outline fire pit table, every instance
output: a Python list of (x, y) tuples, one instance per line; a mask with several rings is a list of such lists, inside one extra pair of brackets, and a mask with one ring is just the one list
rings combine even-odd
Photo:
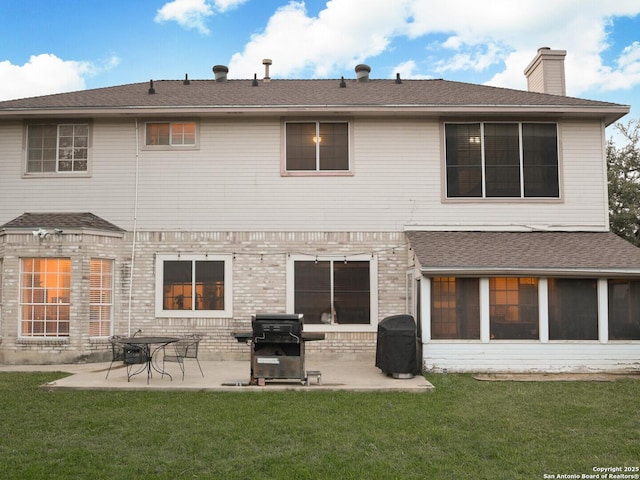
[(303, 332), (303, 314), (254, 314), (252, 318), (252, 332), (233, 332), (232, 334), (238, 342), (251, 344), (251, 371), (250, 384), (264, 386), (267, 381), (281, 379), (299, 380), (303, 385), (308, 385), (308, 376), (315, 376), (320, 383), (321, 373), (317, 371), (309, 372), (305, 370), (305, 343), (309, 341), (325, 340), (324, 333)]

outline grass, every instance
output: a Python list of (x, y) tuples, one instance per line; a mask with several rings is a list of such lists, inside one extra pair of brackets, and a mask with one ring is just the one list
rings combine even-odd
[(0, 373), (0, 479), (117, 479), (121, 478), (198, 479), (218, 478), (241, 479), (419, 479), (542, 479), (545, 475), (593, 473), (592, 467), (640, 466), (640, 381), (548, 383), (479, 382), (466, 375), (436, 375), (428, 378), (437, 387), (433, 393), (282, 392), (192, 392), (42, 391), (37, 386), (65, 375), (58, 373), (6, 373)]

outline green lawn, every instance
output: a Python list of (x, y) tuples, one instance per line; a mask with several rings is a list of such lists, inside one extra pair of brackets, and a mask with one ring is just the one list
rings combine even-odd
[(290, 392), (187, 392), (41, 391), (38, 386), (64, 375), (53, 373), (0, 373), (0, 479), (139, 479), (143, 478), (332, 479), (541, 479), (560, 474), (593, 474), (593, 467), (640, 467), (640, 379), (614, 382), (532, 383), (479, 382), (466, 375), (440, 375), (427, 377), (437, 388), (431, 393)]

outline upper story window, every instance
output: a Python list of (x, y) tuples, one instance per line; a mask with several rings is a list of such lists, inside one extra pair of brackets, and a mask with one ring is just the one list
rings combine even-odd
[(285, 173), (296, 173), (315, 174), (323, 172), (328, 173), (349, 173), (350, 169), (349, 140), (349, 124), (345, 122), (285, 122)]
[(557, 123), (498, 123), (482, 122), (480, 123), (445, 123), (446, 187), (446, 198), (465, 198), (469, 197), (490, 198), (559, 198), (559, 165)]
[(196, 122), (190, 121), (188, 122), (147, 122), (145, 130), (145, 146), (150, 147), (194, 147), (197, 145), (196, 130)]
[(88, 169), (89, 135), (89, 123), (66, 123), (64, 124), (29, 124), (27, 132), (27, 157), (26, 174), (43, 173), (86, 173)]

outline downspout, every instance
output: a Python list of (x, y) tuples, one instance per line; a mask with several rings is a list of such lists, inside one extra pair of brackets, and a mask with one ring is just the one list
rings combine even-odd
[(139, 127), (138, 120), (136, 117), (135, 122), (136, 148), (135, 158), (134, 203), (132, 241), (131, 258), (131, 262), (129, 280), (128, 305), (128, 336), (131, 336), (132, 293), (133, 279), (136, 249), (137, 227), (138, 194), (139, 164)]

